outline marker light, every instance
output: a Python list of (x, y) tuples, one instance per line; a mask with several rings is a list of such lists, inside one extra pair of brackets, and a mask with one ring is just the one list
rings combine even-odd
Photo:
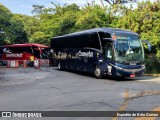
[(112, 39), (115, 40), (116, 40), (116, 35), (112, 35)]

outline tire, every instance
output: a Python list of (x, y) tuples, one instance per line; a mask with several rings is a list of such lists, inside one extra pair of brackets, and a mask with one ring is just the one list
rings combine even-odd
[(94, 72), (94, 74), (97, 79), (101, 79), (102, 77), (102, 71), (101, 70), (97, 65)]

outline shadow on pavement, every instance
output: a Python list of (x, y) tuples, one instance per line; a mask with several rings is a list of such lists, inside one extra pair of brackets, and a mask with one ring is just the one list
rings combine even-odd
[[(151, 76), (145, 76), (133, 78), (124, 78), (118, 77), (116, 78), (108, 76), (102, 76), (104, 77), (100, 80), (108, 80), (119, 81), (123, 82), (121, 81), (132, 81), (130, 82), (134, 81), (143, 80), (141, 81), (146, 80), (152, 80), (157, 78), (159, 77)], [(71, 73), (76, 74), (83, 76), (94, 78), (96, 79), (94, 75), (89, 73), (76, 71), (72, 70), (60, 70), (62, 71)], [(56, 67), (55, 70), (59, 71)]]

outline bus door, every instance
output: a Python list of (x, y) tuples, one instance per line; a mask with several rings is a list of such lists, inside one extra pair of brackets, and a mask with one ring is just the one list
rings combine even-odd
[(108, 66), (104, 69), (106, 69), (105, 72), (106, 70), (106, 74), (111, 75), (113, 74), (113, 69), (111, 65), (109, 64), (112, 64), (114, 60), (114, 53), (113, 42), (109, 41), (106, 41), (105, 43), (105, 47), (103, 48), (104, 50), (104, 63), (105, 65), (103, 66)]

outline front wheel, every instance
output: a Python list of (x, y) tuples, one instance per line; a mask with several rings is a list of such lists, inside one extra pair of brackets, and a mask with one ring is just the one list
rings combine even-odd
[(102, 77), (102, 73), (101, 69), (97, 66), (96, 65), (95, 72), (94, 74), (97, 79), (101, 79)]

